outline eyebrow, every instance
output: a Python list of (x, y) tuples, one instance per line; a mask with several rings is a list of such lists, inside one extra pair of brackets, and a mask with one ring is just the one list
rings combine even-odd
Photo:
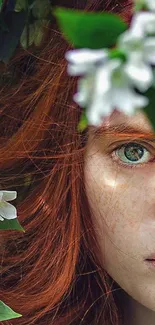
[(94, 134), (97, 139), (105, 135), (106, 134), (110, 134), (118, 136), (127, 136), (132, 137), (134, 136), (138, 138), (146, 138), (150, 139), (153, 138), (153, 140), (151, 141), (155, 142), (155, 130), (154, 132), (144, 131), (144, 128), (142, 127), (137, 127), (129, 125), (125, 123), (121, 123), (121, 124), (110, 126), (103, 126), (94, 130)]

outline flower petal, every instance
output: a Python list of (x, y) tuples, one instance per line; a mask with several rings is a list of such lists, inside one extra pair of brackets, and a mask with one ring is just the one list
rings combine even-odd
[(81, 107), (85, 108), (88, 104), (88, 93), (83, 91), (84, 92), (77, 92), (77, 93), (73, 95), (73, 100)]
[(3, 219), (0, 215), (0, 221), (4, 221), (4, 217)]
[(97, 103), (96, 104), (95, 106), (93, 105), (90, 106), (88, 111), (86, 111), (87, 119), (88, 117), (89, 124), (91, 124), (98, 127), (99, 126), (103, 123), (103, 119), (111, 113), (113, 109), (110, 103), (111, 102), (102, 101), (102, 106)]
[(141, 47), (142, 47), (143, 41), (144, 39), (143, 34), (140, 34), (136, 33), (129, 29), (120, 35), (118, 39), (118, 47), (119, 47), (127, 52), (134, 51), (136, 51), (136, 48)]
[(79, 76), (87, 73), (91, 71), (93, 68), (92, 64), (68, 64), (67, 69), (67, 73), (71, 76)]
[(74, 101), (80, 105), (82, 107), (86, 107), (92, 100), (92, 94), (94, 93), (96, 97), (100, 98), (106, 91), (110, 89), (111, 83), (111, 79), (110, 81), (112, 70), (113, 70), (119, 66), (120, 66), (120, 60), (112, 60), (99, 67), (96, 67), (93, 74), (91, 73), (84, 78), (79, 79), (78, 82), (78, 91), (73, 97)]
[(112, 78), (113, 72), (119, 68), (120, 68), (122, 62), (118, 59), (113, 60), (109, 61), (102, 66), (101, 66), (96, 70), (96, 74), (94, 84), (95, 82), (94, 90), (96, 93), (96, 97), (102, 98), (101, 97), (111, 88), (112, 82)]
[(148, 98), (135, 93), (132, 89), (128, 88), (119, 88), (121, 89), (115, 88), (113, 91), (112, 95), (113, 101), (118, 110), (119, 110), (125, 114), (129, 115), (130, 116), (134, 115), (138, 108), (142, 108), (147, 106), (146, 105), (148, 104)]
[(11, 191), (3, 190), (5, 191), (0, 191), (0, 196), (2, 192), (3, 194), (3, 200), (8, 201), (9, 201), (13, 200), (17, 198), (17, 191)]
[(88, 108), (86, 112), (86, 113), (89, 123), (94, 125), (95, 126), (100, 126), (100, 124), (102, 124), (104, 120), (104, 117), (106, 117), (111, 114), (114, 108), (113, 106), (112, 108), (111, 97), (111, 90), (109, 90), (101, 96), (94, 96), (93, 100), (91, 104)]
[(147, 61), (151, 64), (155, 64), (155, 37), (150, 37), (146, 38), (146, 39), (144, 43), (144, 57), (146, 58), (146, 62)]
[(141, 91), (145, 91), (150, 87), (153, 82), (153, 73), (151, 67), (141, 60), (136, 60), (138, 59), (131, 56), (129, 59), (129, 60), (124, 66), (124, 70), (127, 75), (134, 85)]
[(96, 94), (98, 97), (109, 89), (111, 84), (110, 81), (110, 71), (107, 65), (104, 66), (100, 68), (96, 71), (94, 92), (96, 92)]
[[(155, 13), (149, 12), (145, 12), (141, 11), (134, 14), (131, 23), (130, 28), (132, 31), (132, 33), (136, 33), (138, 35), (144, 35), (147, 33), (154, 33), (155, 31)], [(149, 1), (151, 0), (147, 0)]]
[(4, 219), (8, 219), (8, 220), (12, 219), (17, 218), (17, 211), (15, 207), (11, 204), (9, 203), (4, 201), (2, 207), (0, 204), (0, 214)]
[(86, 115), (89, 122), (89, 125), (93, 125), (94, 126), (99, 127), (102, 122), (100, 115), (101, 114), (99, 114), (95, 111), (92, 109), (90, 109), (88, 113), (88, 111), (86, 111)]
[(87, 64), (85, 65), (93, 64), (99, 61), (105, 60), (108, 56), (108, 50), (104, 49), (92, 50), (94, 49), (89, 49), (85, 48), (87, 49), (79, 49), (71, 50), (65, 53), (65, 57), (70, 63), (79, 64)]
[(65, 57), (69, 62), (67, 69), (67, 73), (72, 76), (76, 76), (88, 73), (90, 73), (91, 69), (98, 63), (103, 64), (108, 58), (108, 50), (104, 49), (95, 50), (87, 49), (74, 49), (76, 50), (71, 50), (67, 52), (66, 51)]
[(155, 11), (155, 1), (153, 0), (145, 0), (146, 4), (148, 8), (149, 9), (153, 11)]
[(111, 82), (112, 73), (121, 66), (122, 62), (118, 59), (114, 60), (109, 61), (102, 66), (96, 68), (96, 74), (94, 77), (94, 84), (91, 90), (91, 92), (90, 96), (91, 100), (89, 105), (87, 108), (87, 117), (89, 121), (89, 123), (94, 125), (99, 126), (100, 123), (103, 123), (103, 118), (111, 113), (115, 107), (112, 106), (111, 101), (111, 90), (112, 80)]
[(92, 75), (88, 75), (87, 77), (81, 78), (78, 80), (77, 85), (78, 92), (75, 94), (73, 96), (74, 101), (80, 106), (82, 107), (86, 107), (91, 99), (92, 93), (94, 86), (94, 76)]

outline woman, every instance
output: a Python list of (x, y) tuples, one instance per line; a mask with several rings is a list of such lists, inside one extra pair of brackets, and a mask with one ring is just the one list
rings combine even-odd
[[(154, 174), (155, 170), (154, 159), (155, 152), (153, 138), (154, 134), (149, 121), (142, 111), (131, 118), (115, 110), (99, 129), (90, 126), (82, 133), (77, 132), (77, 126), (82, 110), (74, 104), (72, 99), (76, 86), (76, 80), (66, 75), (67, 63), (64, 56), (69, 47), (63, 38), (54, 22), (48, 31), (44, 43), (37, 53), (25, 51), (18, 52), (4, 73), (13, 73), (18, 76), (11, 85), (7, 82), (1, 89), (1, 139), (0, 158), (1, 176), (0, 180), (2, 189), (17, 190), (18, 196), (16, 200), (19, 221), (25, 230), (25, 234), (14, 231), (1, 232), (1, 293), (0, 298), (14, 310), (22, 314), (21, 318), (0, 323), (11, 325), (17, 324), (24, 325), (38, 324), (45, 325), (113, 325), (151, 325), (155, 323), (154, 270), (145, 260), (155, 251), (154, 226)], [(125, 1), (91, 1), (87, 0), (71, 6), (69, 1), (57, 1), (56, 5), (76, 8), (88, 11), (109, 11), (118, 12), (128, 23), (131, 16), (132, 3)]]

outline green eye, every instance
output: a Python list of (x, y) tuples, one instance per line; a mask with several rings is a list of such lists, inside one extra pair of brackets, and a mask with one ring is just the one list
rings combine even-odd
[(143, 145), (136, 143), (129, 143), (125, 145), (124, 145), (119, 148), (118, 147), (115, 151), (118, 158), (119, 157), (123, 162), (132, 164), (143, 163), (147, 163), (150, 159), (151, 154), (150, 153)]

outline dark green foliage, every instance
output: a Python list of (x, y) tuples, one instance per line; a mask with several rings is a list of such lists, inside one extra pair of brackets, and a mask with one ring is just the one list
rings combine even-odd
[(32, 45), (39, 46), (42, 42), (45, 30), (49, 23), (52, 18), (52, 9), (51, 4), (49, 0), (9, 0), (4, 7), (4, 1), (0, 0), (0, 61), (7, 63), (13, 55), (18, 45), (20, 45), (24, 48), (27, 48)]
[(13, 12), (8, 12), (5, 16), (5, 26), (7, 26), (8, 30), (4, 30), (4, 28), (0, 30), (0, 61), (7, 63), (12, 56), (17, 46), (24, 27), (26, 19), (26, 15), (24, 11), (23, 11), (19, 13)]

